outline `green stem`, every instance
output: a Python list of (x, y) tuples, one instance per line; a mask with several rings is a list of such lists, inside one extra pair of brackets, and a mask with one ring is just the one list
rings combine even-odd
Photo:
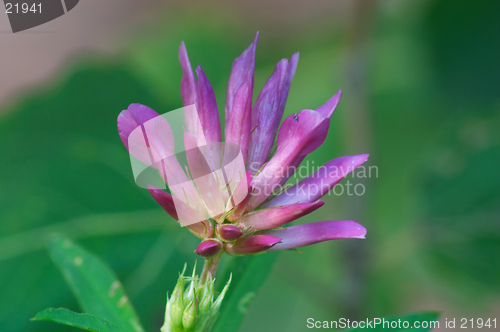
[(206, 259), (204, 265), (200, 280), (201, 285), (205, 284), (209, 276), (209, 275), (213, 278), (215, 274), (222, 255), (222, 252), (212, 257)]

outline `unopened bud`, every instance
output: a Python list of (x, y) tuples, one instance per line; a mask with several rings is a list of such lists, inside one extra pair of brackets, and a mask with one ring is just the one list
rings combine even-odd
[(206, 258), (211, 257), (217, 254), (221, 251), (222, 247), (222, 245), (219, 241), (215, 240), (206, 240), (200, 243), (195, 251), (195, 253), (201, 256)]
[(184, 311), (182, 319), (182, 324), (184, 329), (187, 330), (194, 328), (198, 319), (197, 314), (198, 309), (197, 306), (197, 300), (195, 297), (187, 306)]
[(178, 281), (176, 286), (173, 291), (172, 296), (169, 300), (170, 304), (170, 322), (173, 327), (178, 328), (182, 328), (182, 322), (184, 309), (183, 300), (183, 295), (184, 289), (185, 279), (181, 276)]
[(218, 232), (221, 239), (221, 240), (226, 241), (234, 241), (241, 237), (243, 233), (242, 232), (239, 228), (233, 225), (229, 224), (222, 224), (217, 227)]
[[(214, 291), (214, 287), (215, 279), (209, 274), (203, 285), (194, 270), (192, 276), (185, 276), (183, 271), (170, 298), (167, 298), (167, 304), (164, 324), (161, 329), (162, 332), (204, 332), (209, 331), (217, 318), (220, 305), (229, 286), (230, 279), (218, 297), (215, 300)], [(186, 286), (186, 281), (190, 281), (189, 286)]]
[(210, 311), (213, 299), (214, 293), (214, 279), (210, 279), (212, 280), (207, 281), (201, 293), (199, 307), (199, 311), (202, 315)]

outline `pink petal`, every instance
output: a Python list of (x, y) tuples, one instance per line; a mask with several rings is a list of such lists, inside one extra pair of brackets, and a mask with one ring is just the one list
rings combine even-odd
[(221, 130), (218, 110), (215, 95), (212, 86), (206, 76), (201, 67), (199, 65), (196, 70), (198, 77), (198, 113), (205, 137), (207, 142), (221, 142)]
[(197, 104), (197, 94), (196, 81), (194, 75), (187, 52), (184, 42), (182, 42), (179, 49), (179, 58), (183, 72), (183, 75), (181, 81), (181, 95), (184, 105), (187, 106)]
[(122, 112), (118, 118), (118, 127), (120, 132), (120, 136), (132, 156), (144, 164), (158, 170), (163, 179), (167, 178), (162, 166), (163, 161), (171, 156), (174, 150), (174, 139), (172, 131), (167, 121), (161, 116), (148, 107), (137, 104), (131, 104), (127, 110)]
[(239, 239), (233, 244), (226, 244), (224, 248), (225, 252), (231, 255), (243, 255), (252, 254), (268, 250), (282, 240), (278, 237), (267, 235), (250, 235)]
[(240, 147), (238, 145), (231, 143), (224, 143), (224, 155), (222, 167), (224, 171), (224, 176), (227, 189), (230, 194), (230, 198), (227, 203), (226, 207), (226, 211), (230, 210), (241, 203), (248, 195), (249, 191), (248, 186), (248, 176)]
[[(330, 118), (333, 113), (338, 105), (343, 90), (339, 90), (327, 103), (317, 108), (316, 111), (322, 114), (326, 118)], [(306, 156), (306, 154), (302, 154), (299, 158), (297, 158), (293, 164), (289, 168), (286, 173), (285, 177), (280, 181), (280, 186), (284, 186), (287, 181), (294, 173)]]
[(302, 110), (299, 115), (293, 115), (287, 118), (281, 127), (278, 138), (278, 145), (277, 152), (260, 172), (254, 177), (252, 194), (247, 211), (256, 207), (266, 200), (271, 193), (279, 189), (279, 185), (295, 161), (303, 155), (313, 151), (316, 148), (324, 141), (329, 127), (329, 119), (325, 119), (320, 113), (310, 110)]
[(280, 182), (279, 187), (284, 187), (289, 178), (294, 175), (294, 174), (299, 167), (303, 160), (305, 159), (306, 155), (300, 155), (293, 163), (293, 164), (288, 167), (286, 171), (284, 176)]
[(224, 185), (224, 179), (221, 169), (213, 171), (207, 160), (208, 152), (208, 146), (196, 147), (196, 140), (190, 133), (185, 133), (186, 150), (185, 153), (189, 168), (189, 172), (198, 192), (202, 199), (201, 201), (197, 195), (191, 199), (199, 200), (199, 206), (206, 206), (208, 215), (213, 218), (221, 214), (225, 211), (225, 204), (229, 196)]
[(290, 204), (314, 202), (326, 194), (338, 183), (345, 177), (365, 162), (368, 158), (368, 154), (345, 156), (334, 159), (322, 166), (314, 173), (296, 184), (264, 204), (264, 207), (269, 207), (286, 205)]
[(312, 212), (325, 204), (323, 201), (317, 201), (313, 203), (295, 204), (271, 208), (257, 211), (244, 215), (239, 223), (239, 226), (250, 231), (257, 231), (280, 227), (292, 221)]
[[(199, 221), (207, 219), (208, 215), (204, 204), (199, 196), (192, 180), (186, 175), (185, 170), (178, 161), (176, 155), (173, 155), (161, 161), (161, 173), (166, 181), (170, 190), (175, 197), (176, 201), (174, 202), (180, 201), (190, 207), (195, 209), (202, 217)], [(181, 217), (181, 223), (186, 224), (185, 220), (188, 220)]]
[(249, 202), (247, 211), (252, 210), (266, 200), (273, 191), (279, 189), (279, 185), (283, 182), (290, 172), (290, 167), (296, 165), (297, 160), (302, 159), (307, 155), (319, 147), (325, 140), (330, 124), (330, 118), (338, 102), (339, 92), (324, 105), (318, 108), (321, 111), (303, 110), (298, 114), (291, 115), (285, 119), (278, 133), (277, 148), (277, 152), (254, 179), (253, 192)]
[(366, 229), (361, 225), (354, 221), (325, 221), (321, 222), (318, 222), (293, 226), (282, 229), (263, 232), (262, 234), (274, 236), (282, 238), (282, 242), (277, 244), (268, 250), (271, 251), (291, 249), (330, 240), (349, 238), (357, 238), (364, 239), (366, 234)]
[(281, 126), (278, 134), (277, 147), (277, 152), (292, 147), (300, 151), (297, 151), (299, 155), (309, 154), (317, 148), (324, 142), (329, 126), (329, 117), (325, 117), (320, 113), (313, 110), (306, 110), (299, 111), (299, 114), (294, 114), (286, 118)]
[(245, 82), (240, 87), (235, 94), (234, 101), (229, 121), (226, 120), (226, 135), (225, 140), (229, 143), (233, 143), (239, 146), (244, 160), (246, 160), (249, 139), (251, 127), (250, 110), (251, 112), (251, 87), (249, 82)]
[[(198, 112), (199, 114), (198, 88), (184, 42), (182, 42), (179, 51), (179, 57), (183, 73), (181, 81), (181, 96), (183, 100), (184, 107), (184, 115), (187, 133), (188, 132), (197, 137), (199, 142), (201, 142), (205, 140), (199, 119)], [(193, 105), (195, 107), (187, 107)]]
[[(186, 218), (193, 218), (187, 221), (195, 221), (186, 226), (193, 234), (201, 238), (210, 237), (214, 235), (213, 227), (209, 221), (204, 220), (195, 210), (178, 200), (168, 193), (162, 190), (160, 190), (152, 186), (148, 186), (148, 190), (156, 201), (170, 216), (176, 220), (186, 220)], [(180, 215), (177, 213), (177, 209), (181, 210)], [(199, 222), (200, 220), (204, 221)]]
[(238, 203), (234, 210), (227, 218), (230, 221), (235, 221), (240, 218), (243, 213), (244, 213), (248, 203), (251, 196), (249, 193), (251, 192), (252, 182), (253, 177), (251, 171), (246, 172), (246, 178), (241, 180), (235, 188), (235, 192), (241, 197), (241, 193), (246, 193), (245, 197)]
[(284, 59), (277, 64), (272, 75), (266, 83), (258, 97), (256, 102), (251, 112), (252, 121), (251, 128), (251, 134), (247, 164), (249, 169), (254, 173), (259, 170), (266, 160), (269, 152), (274, 142), (277, 129), (282, 116), (281, 102), (282, 90), (288, 66), (288, 61)]
[(117, 120), (119, 135), (123, 143), (128, 150), (129, 146), (128, 138), (132, 131), (139, 126), (148, 121), (160, 115), (149, 107), (139, 104), (131, 104), (127, 110), (122, 111), (119, 115)]
[(327, 103), (317, 108), (316, 111), (320, 113), (326, 118), (330, 118), (338, 105), (340, 101), (342, 94), (342, 90), (339, 90)]

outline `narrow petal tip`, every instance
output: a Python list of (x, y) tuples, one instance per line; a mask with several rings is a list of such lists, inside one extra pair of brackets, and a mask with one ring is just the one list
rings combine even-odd
[(176, 210), (174, 201), (172, 196), (166, 192), (155, 187), (151, 185), (148, 185), (147, 188), (150, 193), (154, 199), (170, 216), (176, 220), (179, 220), (179, 218)]
[(341, 221), (328, 221), (318, 222), (293, 226), (283, 229), (271, 231), (267, 231), (263, 234), (281, 237), (283, 241), (270, 249), (270, 251), (291, 249), (310, 245), (321, 242), (338, 239), (355, 238), (364, 239), (367, 232), (366, 228), (354, 221), (346, 220)]
[(339, 104), (342, 94), (342, 90), (339, 90), (338, 92), (323, 105), (317, 108), (316, 111), (320, 113), (326, 118), (330, 118)]

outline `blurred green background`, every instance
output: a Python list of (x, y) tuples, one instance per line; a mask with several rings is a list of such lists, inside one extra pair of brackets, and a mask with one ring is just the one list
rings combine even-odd
[(325, 196), (326, 206), (298, 222), (354, 218), (368, 229), (367, 240), (334, 241), (280, 254), (268, 280), (255, 298), (240, 331), (306, 331), (306, 318), (324, 319), (380, 317), (422, 310), (439, 310), (447, 318), (500, 317), (500, 84), (499, 1), (432, 1), (353, 1), (349, 6), (329, 4), (302, 20), (302, 7), (282, 1), (250, 4), (208, 3), (202, 6), (189, 2), (154, 15), (144, 26), (128, 36), (122, 51), (115, 55), (91, 54), (74, 56), (70, 64), (62, 64), (55, 78), (19, 96), (0, 110), (0, 331), (71, 331), (51, 323), (28, 321), (38, 311), (47, 307), (66, 307), (79, 312), (76, 301), (46, 253), (46, 239), (51, 233), (63, 232), (103, 259), (118, 274), (148, 331), (157, 331), (162, 324), (166, 292), (172, 289), (184, 262), (194, 263), (195, 238), (175, 224), (152, 199), (147, 191), (135, 186), (127, 153), (117, 135), (116, 116), (131, 103), (143, 103), (162, 113), (181, 107), (179, 87), (181, 72), (176, 53), (181, 40), (185, 40), (193, 66), (201, 64), (212, 83), (222, 111), (232, 61), (250, 44), (257, 29), (261, 32), (256, 61), (256, 95), (270, 75), (277, 61), (299, 50), (300, 58), (285, 112), (290, 115), (304, 108), (317, 108), (341, 88), (344, 92), (325, 144), (307, 158), (317, 166), (340, 155), (370, 153), (368, 164), (378, 167), (378, 176), (367, 179), (348, 178), (353, 183), (363, 182), (367, 192), (361, 196)]

